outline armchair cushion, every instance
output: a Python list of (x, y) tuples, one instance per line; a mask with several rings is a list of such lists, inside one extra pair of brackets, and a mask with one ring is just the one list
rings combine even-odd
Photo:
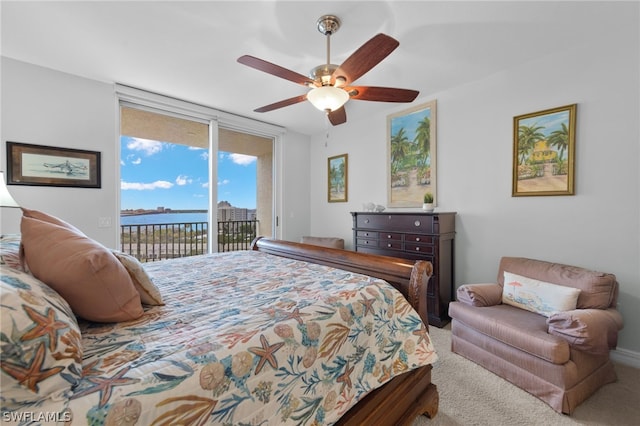
[(581, 290), (577, 288), (559, 285), (504, 271), (504, 284), (502, 298), (502, 302), (510, 305), (549, 317), (552, 313), (560, 311), (566, 311), (575, 309)]
[(502, 288), (500, 285), (493, 283), (487, 284), (468, 284), (460, 286), (457, 290), (457, 300), (470, 306), (483, 307), (496, 305), (501, 303), (502, 295)]
[(618, 331), (623, 328), (623, 322), (621, 314), (615, 309), (602, 310), (600, 309), (578, 309), (574, 310), (555, 313), (547, 319), (548, 333), (564, 338), (573, 348), (596, 354), (607, 354), (610, 349), (614, 349), (617, 344)]

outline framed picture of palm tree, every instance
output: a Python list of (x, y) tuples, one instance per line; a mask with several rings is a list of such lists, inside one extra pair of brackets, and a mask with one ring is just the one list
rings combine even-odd
[(424, 194), (430, 192), (433, 196), (433, 205), (437, 206), (436, 175), (436, 99), (426, 103), (395, 114), (389, 115), (387, 119), (388, 155), (388, 207), (422, 207)]
[(328, 158), (328, 202), (348, 202), (348, 154), (343, 154)]
[(531, 113), (514, 117), (514, 134), (512, 192), (512, 196), (574, 195), (574, 173), (576, 116), (577, 104), (564, 106)]

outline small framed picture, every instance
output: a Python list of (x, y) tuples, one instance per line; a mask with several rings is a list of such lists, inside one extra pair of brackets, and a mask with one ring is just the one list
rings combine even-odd
[(38, 145), (12, 142), (7, 142), (7, 185), (25, 185), (71, 187), (101, 188), (101, 152)]
[(348, 202), (348, 154), (343, 154), (338, 156), (328, 157), (328, 202)]
[(576, 126), (576, 104), (544, 110), (514, 117), (512, 192), (512, 196), (574, 195), (575, 130)]

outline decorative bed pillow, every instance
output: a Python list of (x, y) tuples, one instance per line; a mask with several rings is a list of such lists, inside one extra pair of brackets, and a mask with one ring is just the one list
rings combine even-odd
[(31, 217), (25, 213), (20, 224), (25, 258), (33, 275), (57, 291), (71, 306), (75, 314), (85, 319), (98, 322), (116, 322), (132, 320), (140, 317), (143, 313), (140, 298), (126, 269), (108, 249), (73, 228)]
[(0, 264), (5, 265), (8, 267), (21, 271), (28, 272), (28, 270), (24, 264), (21, 255), (21, 238), (20, 234), (5, 234), (0, 236)]
[(55, 291), (28, 273), (0, 265), (1, 341), (2, 353), (0, 367), (0, 376), (2, 384), (1, 411), (12, 411), (24, 405), (37, 403), (46, 399), (58, 400), (70, 397), (72, 389), (82, 378), (82, 346), (79, 326), (68, 303)]
[(504, 284), (502, 296), (502, 302), (516, 307), (540, 314), (548, 317), (555, 312), (568, 311), (576, 308), (577, 300), (580, 293), (580, 289), (553, 284), (504, 271)]
[(164, 305), (164, 303), (160, 291), (145, 270), (142, 264), (133, 256), (119, 251), (113, 250), (113, 253), (126, 269), (130, 276), (143, 304), (150, 305)]

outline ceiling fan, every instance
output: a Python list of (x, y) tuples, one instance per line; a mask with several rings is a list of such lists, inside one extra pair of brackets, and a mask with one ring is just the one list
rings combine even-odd
[(239, 63), (310, 88), (306, 94), (287, 99), (255, 109), (254, 112), (267, 112), (308, 100), (317, 108), (327, 113), (329, 121), (335, 126), (346, 122), (346, 115), (344, 104), (350, 99), (370, 101), (393, 102), (412, 102), (420, 92), (414, 90), (384, 87), (366, 86), (352, 86), (353, 82), (373, 68), (399, 46), (399, 42), (390, 36), (380, 33), (375, 36), (365, 43), (350, 56), (340, 66), (330, 63), (330, 36), (340, 28), (340, 20), (335, 15), (324, 15), (317, 20), (317, 30), (326, 36), (327, 54), (327, 63), (313, 68), (308, 77), (264, 60), (246, 54), (237, 59)]

